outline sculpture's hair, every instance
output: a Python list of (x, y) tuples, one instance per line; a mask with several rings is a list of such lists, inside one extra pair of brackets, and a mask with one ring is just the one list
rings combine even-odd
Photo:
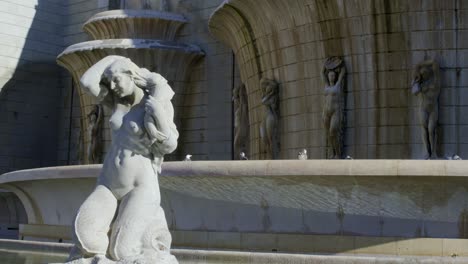
[[(260, 82), (262, 93), (262, 97), (273, 98), (272, 104), (271, 104), (273, 108), (275, 111), (279, 110), (278, 99), (279, 88), (279, 84), (276, 80), (266, 78), (262, 78)], [(271, 90), (268, 90), (267, 87), (271, 87)]]
[(437, 74), (439, 74), (434, 71), (438, 69), (439, 65), (433, 60), (426, 60), (416, 65), (413, 70), (413, 80), (416, 82), (423, 83), (421, 82), (425, 81), (422, 75), (421, 70), (425, 69), (429, 71), (429, 74), (430, 72), (432, 76), (430, 77), (434, 77)]
[[(141, 89), (147, 93), (156, 97), (161, 100), (171, 100), (174, 94), (174, 93), (168, 84), (167, 80), (159, 74), (152, 72), (145, 68), (141, 68), (134, 63), (128, 58), (123, 58), (114, 62), (105, 70), (104, 75), (108, 77), (116, 72), (120, 72), (131, 76), (136, 86)], [(156, 86), (158, 86), (158, 95), (154, 94)]]
[(263, 87), (270, 86), (275, 87), (276, 89), (278, 88), (278, 84), (275, 80), (266, 78), (265, 77), (261, 79), (260, 82), (260, 83), (263, 91)]

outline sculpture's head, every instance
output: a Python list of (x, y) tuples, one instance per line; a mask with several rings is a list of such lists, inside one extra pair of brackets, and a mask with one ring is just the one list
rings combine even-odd
[(87, 117), (88, 117), (88, 122), (90, 123), (94, 123), (96, 122), (98, 118), (97, 117), (97, 113), (93, 111), (89, 113)]
[(415, 70), (413, 74), (413, 80), (411, 85), (411, 91), (413, 94), (417, 94), (422, 91), (422, 87), (424, 82), (429, 80), (431, 79), (433, 75), (433, 71), (431, 66), (422, 64), (418, 65), (417, 65)]
[(278, 86), (278, 83), (274, 80), (266, 78), (262, 78), (260, 82), (261, 87), (264, 95), (270, 94), (274, 94), (277, 90)]
[(104, 72), (104, 76), (107, 80), (109, 85), (109, 89), (116, 95), (121, 98), (123, 98), (132, 95), (137, 87), (134, 81), (134, 73), (139, 67), (134, 64), (131, 60), (127, 59), (121, 59), (114, 62), (110, 65), (107, 68)]
[(421, 67), (419, 71), (419, 78), (422, 79), (418, 81), (421, 82), (422, 82), (422, 81), (430, 79), (432, 72), (431, 68), (427, 66), (423, 67)]
[(336, 79), (337, 75), (335, 71), (331, 70), (330, 70), (327, 75), (328, 80), (330, 84), (330, 85), (334, 85), (336, 83)]
[(101, 110), (99, 105), (94, 105), (93, 109), (89, 112), (87, 116), (89, 123), (96, 123), (99, 118), (100, 113), (101, 115)]
[(262, 78), (260, 82), (261, 87), (262, 91), (262, 104), (269, 106), (273, 108), (278, 108), (278, 100), (279, 84), (275, 80), (264, 78)]

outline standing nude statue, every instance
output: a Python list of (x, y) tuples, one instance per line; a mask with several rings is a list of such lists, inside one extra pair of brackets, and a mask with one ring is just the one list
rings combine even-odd
[[(96, 98), (104, 105), (111, 108), (112, 113), (109, 121), (112, 133), (112, 141), (94, 190), (81, 206), (75, 218), (73, 226), (75, 246), (70, 255), (68, 264), (114, 263), (123, 264), (152, 263), (167, 264), (177, 264), (175, 257), (170, 254), (171, 238), (163, 210), (160, 205), (161, 200), (158, 180), (164, 155), (173, 152), (177, 146), (178, 132), (173, 121), (174, 111), (171, 101), (174, 93), (164, 78), (160, 75), (137, 66), (129, 59), (119, 56), (107, 56), (88, 69), (80, 80), (85, 91)], [(156, 137), (151, 136), (147, 129), (147, 125), (153, 126)]]
[(234, 149), (235, 157), (241, 153), (247, 153), (246, 147), (247, 147), (249, 127), (248, 105), (246, 86), (243, 84), (234, 89), (233, 92), (234, 116)]
[(416, 95), (420, 95), (420, 120), (422, 128), (422, 137), (426, 152), (424, 156), (425, 159), (433, 158), (437, 158), (437, 134), (436, 132), (438, 120), (438, 99), (440, 92), (440, 71), (438, 63), (433, 60), (427, 60), (415, 66), (413, 74), (413, 78), (411, 92)]
[(325, 94), (322, 118), (326, 131), (328, 141), (331, 146), (332, 152), (331, 158), (336, 159), (342, 158), (343, 123), (344, 107), (344, 90), (346, 69), (343, 60), (337, 57), (330, 57), (325, 62), (322, 71), (322, 78), (325, 83)]
[(279, 137), (278, 133), (279, 111), (279, 85), (276, 81), (269, 79), (264, 78), (261, 80), (262, 98), (262, 103), (265, 107), (265, 111), (264, 118), (261, 124), (260, 131), (260, 136), (262, 140), (263, 152), (267, 154), (267, 157), (273, 159), (277, 159), (279, 152)]
[(87, 151), (86, 155), (88, 160), (88, 164), (97, 164), (101, 163), (102, 139), (103, 120), (104, 116), (103, 110), (102, 106), (98, 104), (99, 105), (94, 105), (92, 111), (87, 115), (88, 121), (88, 127), (87, 131), (89, 142), (87, 147)]

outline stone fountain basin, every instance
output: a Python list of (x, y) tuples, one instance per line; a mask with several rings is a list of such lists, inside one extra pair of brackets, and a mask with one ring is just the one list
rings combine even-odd
[(173, 41), (158, 40), (146, 39), (106, 39), (104, 40), (96, 40), (78, 43), (70, 46), (66, 49), (57, 57), (59, 61), (62, 57), (73, 53), (80, 52), (96, 50), (109, 49), (152, 49), (175, 50), (186, 53), (194, 53), (199, 56), (203, 56), (204, 54), (202, 50), (196, 45), (184, 44)]
[(166, 40), (174, 40), (181, 27), (189, 21), (181, 14), (151, 10), (127, 10), (112, 10), (99, 13), (90, 18), (83, 26), (84, 31), (88, 33), (93, 39), (98, 39), (143, 38)]
[[(417, 263), (424, 264), (462, 264), (468, 262), (468, 258), (464, 257), (433, 257), (411, 256), (398, 256), (370, 255), (364, 256), (344, 254), (336, 255), (306, 254), (295, 254), (256, 252), (222, 251), (216, 250), (172, 249), (170, 252), (176, 256), (180, 264), (230, 264), (234, 263), (239, 264), (302, 264), (309, 263), (332, 264), (347, 264), (351, 263), (370, 264), (386, 264), (390, 263), (395, 264)], [(72, 246), (72, 244), (43, 242), (4, 240), (0, 239), (0, 259), (2, 259), (2, 264), (22, 264), (37, 263), (64, 262), (67, 258)]]
[[(374, 160), (314, 160), (304, 161), (283, 160), (279, 161), (217, 161), (165, 162), (160, 180), (163, 208), (176, 246), (203, 248), (223, 248), (243, 250), (276, 250), (288, 252), (367, 253), (426, 255), (443, 256), (453, 254), (468, 256), (468, 248), (463, 238), (468, 237), (467, 183), (468, 161)], [(12, 172), (0, 176), (0, 188), (14, 192), (24, 204), (28, 217), (28, 224), (20, 226), (20, 235), (27, 238), (70, 239), (70, 225), (79, 206), (92, 190), (101, 165), (44, 168)]]
[(97, 40), (78, 43), (70, 46), (61, 53), (57, 58), (58, 64), (63, 66), (73, 73), (75, 80), (79, 80), (84, 72), (95, 63), (106, 56), (111, 55), (118, 55), (130, 58), (138, 65), (146, 68), (152, 71), (156, 71), (164, 76), (170, 81), (181, 82), (185, 81), (190, 67), (204, 56), (204, 52), (197, 46), (169, 41), (145, 39), (109, 39), (107, 40)]

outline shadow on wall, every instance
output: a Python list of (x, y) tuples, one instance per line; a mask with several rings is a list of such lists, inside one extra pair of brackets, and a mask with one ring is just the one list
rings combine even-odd
[(10, 192), (4, 191), (0, 189), (0, 239), (17, 239), (19, 231), (19, 224), (27, 224), (27, 216), (24, 207), (16, 195)]
[(55, 62), (55, 58), (62, 46), (61, 27), (62, 16), (56, 15), (61, 13), (63, 6), (55, 1), (41, 0), (30, 0), (21, 5), (11, 2), (5, 3), (11, 19), (8, 23), (4, 22), (0, 34), (7, 36), (0, 43), (2, 49), (10, 52), (0, 55), (1, 79), (5, 80), (4, 85), (0, 87), (0, 174), (14, 170), (55, 165), (57, 158), (57, 111), (60, 92), (60, 71)]

